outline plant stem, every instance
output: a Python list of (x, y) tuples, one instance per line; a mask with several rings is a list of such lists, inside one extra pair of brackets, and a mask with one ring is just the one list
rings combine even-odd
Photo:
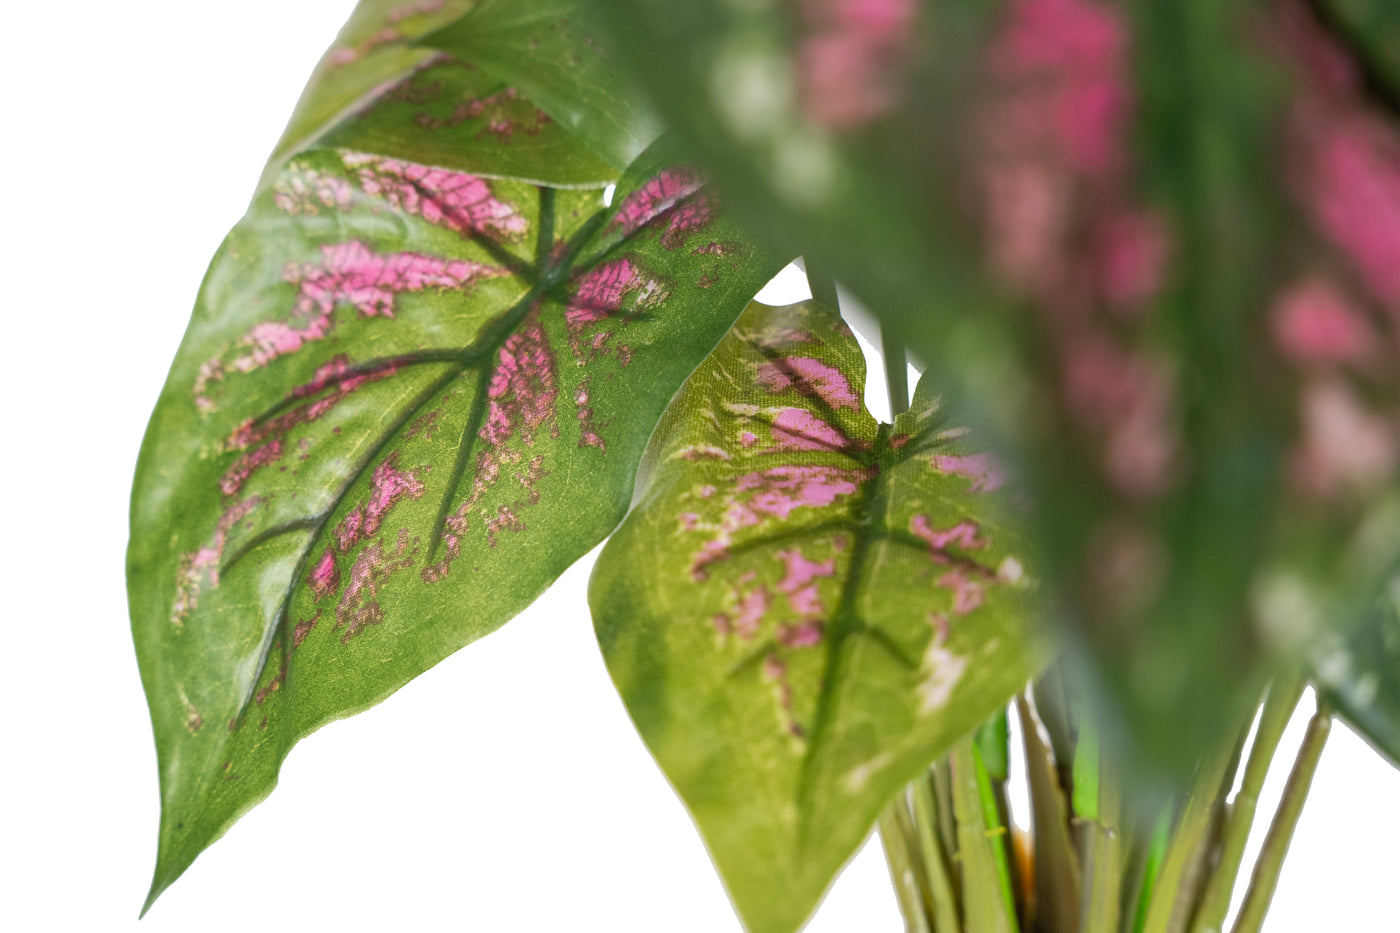
[(962, 871), (965, 933), (1017, 933), (1014, 909), (1008, 907), (1008, 891), (998, 866), (999, 836), (993, 835), (985, 820), (974, 748), (969, 738), (956, 744), (951, 754), (953, 796)]
[(1241, 912), (1232, 933), (1259, 933), (1277, 884), (1284, 859), (1317, 768), (1331, 725), (1331, 712), (1320, 705), (1310, 721), (1301, 747), (1285, 787), (1283, 796), (1260, 853)]
[(1024, 694), (1016, 700), (1025, 750), (1032, 808), (1032, 842), (1034, 849), (1034, 896), (1036, 928), (1051, 933), (1073, 933), (1077, 928), (1079, 918), (1081, 877), (1078, 856), (1069, 830), (1069, 810), (1052, 751), (1041, 738), (1038, 722)]
[(1157, 886), (1157, 882), (1171, 836), (1171, 814), (1165, 811), (1159, 818), (1150, 836), (1144, 855), (1136, 893), (1132, 902), (1135, 906), (1133, 916), (1132, 933), (1142, 933), (1146, 923), (1148, 906), (1151, 902)]
[(834, 277), (826, 275), (821, 271), (819, 263), (813, 263), (809, 257), (803, 257), (803, 265), (811, 294), (815, 300), (835, 310), (839, 310), (840, 306), (838, 293)]
[(1226, 775), (1230, 770), (1231, 754), (1220, 753), (1202, 762), (1162, 862), (1142, 929), (1144, 933), (1179, 933), (1187, 927), (1192, 907), (1196, 901), (1196, 883), (1208, 846), (1208, 838), (1216, 813), (1216, 802), (1223, 793)]
[(933, 905), (933, 928), (936, 933), (961, 933), (961, 924), (959, 919), (957, 897), (950, 868), (950, 859), (941, 842), (938, 829), (939, 818), (932, 775), (931, 773), (912, 783), (914, 821), (918, 844)]
[(1245, 769), (1241, 788), (1231, 805), (1224, 830), (1219, 861), (1208, 883), (1192, 929), (1194, 933), (1220, 933), (1228, 911), (1248, 837), (1254, 821), (1259, 796), (1283, 733), (1301, 696), (1306, 680), (1296, 675), (1280, 675), (1270, 687)]
[(881, 351), (884, 362), (887, 389), (889, 394), (892, 415), (897, 416), (909, 409), (909, 393), (906, 349), (903, 340), (895, 330), (892, 321), (881, 321)]
[(912, 857), (912, 842), (899, 815), (906, 805), (902, 793), (883, 812), (878, 820), (879, 833), (901, 912), (904, 917), (908, 933), (932, 933), (925, 911), (923, 893), (920, 886), (919, 873)]
[[(1083, 917), (1080, 927), (1081, 933), (1117, 933), (1121, 914), (1122, 839), (1119, 822), (1121, 811), (1121, 786), (1119, 777), (1096, 748), (1098, 771), (1096, 813), (1087, 841), (1084, 863), (1085, 878), (1090, 882), (1083, 899)], [(1087, 734), (1081, 731), (1081, 739)]]

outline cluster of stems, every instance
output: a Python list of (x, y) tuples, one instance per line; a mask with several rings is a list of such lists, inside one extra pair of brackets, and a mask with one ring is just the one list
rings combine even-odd
[[(1053, 667), (1012, 704), (941, 758), (885, 810), (877, 824), (907, 933), (1223, 933), (1263, 785), (1284, 731), (1302, 695), (1306, 680), (1293, 673), (1277, 676), (1265, 696), (1242, 777), (1238, 774), (1248, 733), (1246, 726), (1233, 744), (1199, 763), (1187, 792), (1148, 820), (1126, 787), (1119, 763), (1104, 748), (1089, 703), (1069, 696), (1063, 673)], [(1331, 725), (1331, 713), (1321, 704), (1311, 719), (1230, 933), (1259, 933)], [(1012, 709), (1020, 721), (1031, 807), (1029, 833), (1019, 832), (1010, 818), (1006, 786), (1010, 776), (1009, 721)], [(892, 413), (897, 415), (908, 408), (907, 357), (897, 333), (881, 330), (881, 348)], [(840, 306), (835, 281), (808, 266), (806, 270), (813, 298), (836, 309)]]
[[(1243, 753), (1246, 736), (1199, 763), (1188, 790), (1146, 820), (1112, 755), (1106, 754), (1087, 704), (1066, 702), (1063, 679), (1053, 670), (1013, 702), (1022, 735), (1031, 808), (1029, 832), (1022, 833), (1009, 818), (1006, 787), (1009, 776), (1009, 711), (1005, 711), (959, 744), (894, 801), (880, 819), (879, 829), (908, 933), (1223, 933), (1263, 784), (1286, 726), (1303, 692), (1303, 679), (1282, 676), (1270, 686), (1247, 757)], [(1231, 933), (1259, 933), (1331, 724), (1330, 713), (1321, 706), (1312, 717), (1249, 882)]]

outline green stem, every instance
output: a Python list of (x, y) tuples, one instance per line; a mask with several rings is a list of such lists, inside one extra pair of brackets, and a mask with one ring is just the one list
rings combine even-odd
[(909, 393), (906, 349), (903, 340), (895, 330), (892, 321), (881, 321), (881, 351), (884, 362), (887, 388), (890, 400), (892, 415), (897, 416), (909, 409)]
[(1253, 824), (1259, 797), (1282, 735), (1302, 694), (1306, 680), (1295, 675), (1276, 678), (1266, 698), (1245, 769), (1242, 784), (1231, 805), (1224, 830), (1219, 861), (1208, 883), (1192, 929), (1194, 933), (1221, 933), (1229, 907), (1249, 834)]
[(1084, 861), (1085, 877), (1090, 883), (1083, 896), (1083, 917), (1080, 927), (1081, 933), (1117, 933), (1121, 914), (1122, 853), (1123, 842), (1120, 828), (1121, 802), (1121, 786), (1118, 776), (1101, 755), (1096, 753), (1098, 767), (1097, 794), (1097, 812), (1088, 836)]
[(928, 774), (912, 784), (914, 820), (918, 843), (933, 908), (933, 928), (936, 933), (961, 933), (956, 892), (950, 866), (949, 853), (945, 852), (939, 836), (938, 825), (939, 818), (932, 775)]
[(1171, 836), (1171, 814), (1165, 811), (1159, 818), (1151, 834), (1144, 857), (1139, 882), (1139, 888), (1134, 899), (1135, 906), (1132, 928), (1133, 933), (1142, 933), (1146, 923), (1148, 906), (1152, 900)]
[(998, 868), (998, 845), (1000, 840), (986, 824), (974, 747), (968, 738), (956, 745), (951, 753), (953, 798), (962, 871), (965, 933), (1017, 933), (1014, 910), (1008, 908), (1005, 887)]
[(1081, 876), (1078, 857), (1070, 831), (1068, 804), (1064, 793), (1053, 753), (1041, 737), (1039, 723), (1024, 695), (1018, 695), (1016, 700), (1025, 750), (1032, 812), (1032, 842), (1034, 850), (1034, 895), (1036, 928), (1047, 933), (1074, 933), (1079, 922)]
[(1144, 933), (1179, 933), (1186, 928), (1195, 899), (1196, 884), (1208, 847), (1208, 839), (1216, 814), (1216, 804), (1222, 794), (1232, 755), (1232, 750), (1215, 755), (1201, 764), (1161, 865), (1142, 929)]
[(834, 277), (826, 275), (821, 271), (820, 263), (813, 263), (810, 257), (803, 257), (803, 265), (811, 294), (813, 299), (830, 308), (839, 311), (840, 307), (838, 292)]
[(1232, 933), (1259, 933), (1277, 884), (1284, 860), (1319, 762), (1331, 725), (1331, 712), (1320, 706), (1309, 723), (1303, 742), (1285, 787), (1283, 796), (1260, 853), (1241, 912)]
[(924, 898), (916, 865), (912, 857), (912, 841), (900, 816), (902, 810), (908, 818), (902, 793), (881, 815), (878, 822), (879, 833), (901, 912), (905, 920), (907, 933), (932, 933), (925, 910)]

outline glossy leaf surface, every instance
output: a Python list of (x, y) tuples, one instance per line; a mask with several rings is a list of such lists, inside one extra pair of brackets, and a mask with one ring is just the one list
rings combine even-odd
[(1135, 757), (1184, 775), (1258, 693), (1274, 659), (1289, 657), (1333, 626), (1349, 629), (1381, 580), (1355, 571), (1385, 566), (1384, 544), (1349, 568), (1335, 557), (1356, 552), (1384, 497), (1400, 488), (1400, 124), (1361, 48), (1317, 15), (1324, 8), (1348, 9), (1379, 50), (1388, 40), (1379, 8), (1362, 0), (1182, 0), (1012, 0), (982, 4), (894, 0), (776, 4), (612, 0), (597, 3), (668, 117), (775, 238), (818, 261), (869, 305), (887, 331), (921, 355), (958, 412), (1028, 476), (1060, 613), (1112, 701), (1105, 723), (1135, 738)]
[(994, 461), (951, 425), (924, 385), (894, 426), (877, 424), (860, 403), (865, 374), (860, 350), (836, 314), (812, 302), (779, 309), (753, 303), (722, 344), (677, 394), (646, 450), (635, 508), (599, 556), (589, 597), (606, 663), (645, 741), (689, 807), (747, 926), (756, 933), (796, 930), (867, 833), (886, 802), (939, 754), (997, 710), (1033, 673), (1030, 625), (1034, 560), (1015, 527), (1022, 518)]
[(1315, 653), (1313, 667), (1320, 690), (1341, 716), (1396, 767), (1400, 767), (1400, 577), (1397, 577), (1356, 630), (1348, 637), (1339, 636), (1325, 641)]
[(591, 20), (587, 5), (575, 0), (480, 0), (468, 14), (422, 39), (423, 44), (485, 69), (511, 83), (611, 164), (624, 167), (658, 135), (661, 125), (631, 75), (600, 42), (601, 33)]
[[(696, 175), (672, 165), (663, 148), (650, 149), (621, 180), (611, 209), (598, 190), (562, 190), (533, 183), (542, 177), (573, 185), (606, 168), (581, 143), (514, 92), (477, 83), (481, 73), (451, 62), (435, 62), (374, 92), (277, 171), (217, 254), (146, 436), (135, 481), (128, 569), (133, 628), (156, 735), (161, 774), (162, 826), (152, 901), (233, 819), (270, 792), (288, 748), (310, 730), (371, 705), (445, 656), (510, 619), (615, 526), (630, 499), (636, 463), (665, 402), (777, 267), (711, 204)], [(403, 153), (445, 154), (447, 169), (404, 160)]]

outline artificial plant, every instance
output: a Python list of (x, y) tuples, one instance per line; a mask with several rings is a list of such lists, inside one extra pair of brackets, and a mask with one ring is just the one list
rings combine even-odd
[[(845, 861), (877, 822), (910, 930), (1220, 930), (1278, 734), (1310, 680), (1322, 698), (1235, 929), (1258, 929), (1333, 712), (1400, 759), (1400, 154), (1397, 19), (1380, 3), (1028, 0), (991, 4), (826, 0), (773, 4), (468, 0), (363, 1), (317, 70), (242, 219), (215, 257), (144, 443), (134, 489), (128, 572), (133, 629), (157, 738), (162, 800), (159, 860), (146, 907), (239, 815), (269, 792), (290, 746), (323, 723), (370, 706), (453, 651), (501, 626), (605, 537), (589, 598), (603, 656), (642, 737), (691, 811), (746, 926), (762, 933), (797, 930)], [(837, 277), (878, 316), (896, 419), (882, 425), (864, 409), (865, 360), (841, 317)], [(1028, 838), (1013, 833), (1006, 803), (1008, 715), (1021, 718), (1034, 820)], [(778, 268), (804, 255), (815, 300), (779, 309), (750, 300)], [(902, 364), (908, 351), (929, 365), (910, 398)]]

